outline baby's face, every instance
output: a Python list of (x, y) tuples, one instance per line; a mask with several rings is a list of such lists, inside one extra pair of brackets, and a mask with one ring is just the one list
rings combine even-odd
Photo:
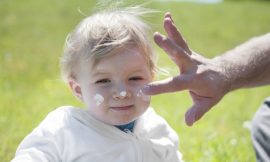
[(78, 78), (78, 86), (80, 87), (82, 100), (86, 105), (92, 115), (97, 119), (111, 125), (123, 125), (137, 119), (140, 115), (146, 111), (150, 103), (150, 97), (142, 94), (140, 90), (142, 86), (152, 81), (152, 74), (146, 61), (139, 49), (133, 46), (128, 46), (117, 51), (117, 53), (103, 58), (95, 65), (93, 69), (83, 68)]

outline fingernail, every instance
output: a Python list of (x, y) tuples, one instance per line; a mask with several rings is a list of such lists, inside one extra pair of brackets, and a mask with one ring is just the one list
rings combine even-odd
[(159, 32), (154, 32), (154, 35), (159, 35)]
[(146, 93), (150, 91), (150, 86), (148, 85), (144, 85), (141, 90), (142, 90), (143, 93)]
[(154, 38), (161, 40), (160, 41), (164, 39), (164, 36), (158, 32), (156, 32), (153, 34)]

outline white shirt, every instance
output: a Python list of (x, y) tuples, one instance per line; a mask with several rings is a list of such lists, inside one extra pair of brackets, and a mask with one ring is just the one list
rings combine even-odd
[(16, 155), (12, 162), (181, 162), (181, 155), (178, 149), (178, 137), (174, 130), (169, 126), (165, 120), (156, 114), (152, 108), (150, 108), (136, 121), (133, 132), (126, 133), (113, 126), (109, 125), (97, 120), (91, 116), (87, 110), (76, 108), (69, 106), (61, 107), (52, 112), (41, 122), (39, 126), (32, 131), (22, 142), (19, 146), (16, 152)]

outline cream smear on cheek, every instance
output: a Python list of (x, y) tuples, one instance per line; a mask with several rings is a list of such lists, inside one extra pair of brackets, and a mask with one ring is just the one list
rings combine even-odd
[(96, 94), (94, 97), (94, 99), (96, 103), (97, 107), (98, 106), (104, 102), (104, 97), (100, 94)]
[[(142, 98), (142, 100), (146, 101), (150, 101), (151, 97), (152, 96), (146, 95), (144, 94), (141, 89), (139, 89), (136, 95), (136, 97), (141, 98)], [(100, 106), (104, 101), (104, 97), (100, 94), (95, 94), (94, 99), (96, 103), (96, 106)], [(121, 91), (120, 94), (123, 98), (124, 97), (127, 95), (127, 92), (125, 91)]]
[(152, 96), (146, 95), (144, 94), (140, 88), (139, 91), (138, 91), (136, 96), (139, 98), (141, 98), (145, 101), (150, 101), (151, 97)]
[[(139, 89), (136, 95), (137, 96), (135, 97), (142, 98), (142, 100), (146, 101), (150, 101), (151, 97), (149, 95), (145, 95), (142, 91), (143, 90)], [(125, 91), (121, 91), (120, 94), (120, 96), (125, 97), (127, 96), (127, 92)]]

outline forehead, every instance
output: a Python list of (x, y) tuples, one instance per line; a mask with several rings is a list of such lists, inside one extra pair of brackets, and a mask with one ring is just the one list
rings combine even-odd
[(93, 70), (103, 70), (109, 68), (117, 68), (123, 70), (123, 71), (130, 68), (135, 68), (139, 69), (144, 68), (148, 68), (147, 62), (145, 58), (144, 53), (138, 47), (134, 46), (127, 46), (116, 50), (110, 54), (109, 54), (98, 61), (96, 63), (94, 67), (93, 66)]

